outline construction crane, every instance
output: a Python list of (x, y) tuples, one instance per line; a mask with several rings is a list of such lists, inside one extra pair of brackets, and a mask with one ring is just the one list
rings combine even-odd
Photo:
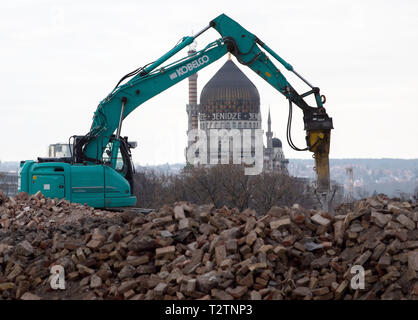
[[(85, 135), (71, 137), (73, 146), (70, 157), (52, 158), (38, 158), (37, 162), (31, 160), (21, 162), (20, 191), (25, 191), (31, 194), (41, 191), (45, 196), (55, 198), (64, 198), (72, 202), (85, 203), (93, 207), (106, 208), (132, 206), (136, 204), (136, 198), (133, 194), (133, 175), (134, 171), (130, 150), (136, 145), (121, 135), (122, 121), (141, 104), (214, 62), (229, 52), (242, 64), (248, 67), (278, 91), (285, 96), (289, 104), (289, 113), (287, 139), (292, 148), (299, 151), (309, 150), (314, 153), (317, 175), (317, 188), (325, 207), (330, 193), (329, 154), (331, 131), (333, 124), (324, 107), (325, 96), (320, 95), (320, 89), (312, 85), (305, 79), (288, 63), (256, 36), (245, 29), (225, 14), (221, 14), (195, 35), (183, 37), (175, 47), (155, 61), (133, 71), (124, 76), (115, 87), (100, 103), (95, 111), (90, 131)], [(195, 39), (210, 28), (214, 28), (222, 37), (206, 45), (203, 49), (165, 66), (160, 66), (179, 51), (193, 43)], [(302, 110), (307, 144), (306, 148), (299, 148), (294, 145), (291, 137), (292, 109), (293, 103)], [(299, 94), (262, 49), (291, 72), (298, 76), (310, 88), (306, 93)], [(312, 94), (317, 106), (311, 107), (304, 99)]]

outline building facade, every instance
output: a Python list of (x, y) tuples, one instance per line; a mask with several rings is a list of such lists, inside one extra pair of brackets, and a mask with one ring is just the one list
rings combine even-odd
[(1, 190), (8, 196), (15, 196), (18, 192), (18, 173), (16, 172), (0, 172), (0, 190)]
[[(244, 163), (244, 159), (255, 156), (256, 129), (262, 129), (262, 119), (260, 109), (260, 96), (256, 87), (229, 57), (226, 62), (207, 83), (203, 88), (200, 94), (200, 104), (197, 103), (197, 73), (189, 77), (189, 102), (186, 109), (188, 116), (188, 135), (190, 130), (198, 128), (205, 131), (207, 140), (207, 163), (221, 163), (222, 159), (228, 159), (228, 163), (233, 163), (233, 140), (230, 136), (228, 141), (213, 134), (222, 131), (229, 136), (232, 129), (239, 130), (241, 138), (244, 134), (251, 137), (251, 149), (244, 148), (243, 141), (239, 143), (241, 163)], [(274, 138), (271, 129), (271, 119), (269, 110), (268, 121), (268, 130), (266, 134), (267, 146), (263, 146), (263, 171), (278, 171), (287, 173), (287, 160), (284, 155), (281, 142), (278, 138)], [(189, 49), (189, 55), (195, 54), (194, 49)], [(224, 148), (223, 143), (230, 143), (229, 148)], [(211, 142), (211, 137), (217, 140)], [(189, 141), (188, 146), (194, 141)], [(228, 150), (228, 154), (223, 154)]]

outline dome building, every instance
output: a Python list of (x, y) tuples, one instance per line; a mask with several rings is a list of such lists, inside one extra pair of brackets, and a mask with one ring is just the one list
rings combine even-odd
[(260, 97), (257, 89), (254, 85), (236, 65), (229, 59), (218, 71), (203, 88), (200, 97), (200, 107), (199, 109), (201, 129), (220, 128), (261, 128), (260, 113)]
[[(231, 136), (229, 139), (229, 155), (224, 154), (224, 150), (221, 146), (221, 139), (216, 136), (218, 146), (216, 150), (210, 149), (211, 143), (210, 139), (212, 133), (217, 132), (221, 129), (225, 129), (228, 132), (233, 129), (238, 129), (241, 133), (241, 137), (245, 133), (251, 136), (252, 145), (251, 150), (251, 154), (245, 154), (241, 140), (241, 154), (242, 164), (245, 156), (255, 157), (255, 133), (256, 129), (262, 129), (262, 122), (260, 108), (260, 96), (256, 87), (250, 80), (237, 66), (229, 57), (226, 62), (207, 83), (203, 88), (200, 95), (200, 104), (197, 104), (197, 75), (189, 77), (189, 103), (187, 107), (189, 122), (188, 131), (192, 129), (200, 129), (205, 131), (207, 138), (208, 164), (215, 163), (221, 163), (221, 159), (228, 159), (228, 163), (232, 163), (233, 153), (233, 140)], [(267, 148), (263, 146), (263, 170), (270, 170), (287, 172), (287, 165), (288, 161), (284, 156), (282, 149), (281, 141), (277, 138), (273, 138), (273, 134), (271, 131), (271, 120), (269, 111), (267, 139)], [(212, 142), (212, 145), (216, 148), (216, 142)], [(188, 54), (195, 53), (191, 49)], [(214, 154), (218, 156), (218, 159), (214, 158)]]

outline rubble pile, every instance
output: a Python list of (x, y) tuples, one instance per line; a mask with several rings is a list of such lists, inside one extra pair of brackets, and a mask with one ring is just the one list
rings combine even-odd
[[(296, 204), (292, 207), (272, 207), (266, 216), (257, 216), (256, 211), (249, 209), (242, 212), (224, 207), (216, 210), (212, 205), (196, 205), (188, 203), (176, 203), (172, 206), (165, 206), (146, 215), (126, 211), (121, 213), (96, 210), (80, 204), (71, 204), (66, 200), (46, 199), (39, 193), (28, 197), (24, 192), (11, 199), (0, 193), (0, 299), (255, 299), (311, 299), (315, 300), (336, 299), (418, 299), (418, 203), (394, 201), (383, 195), (339, 206), (334, 217), (318, 210), (307, 210)], [(66, 290), (52, 290), (50, 269), (55, 265), (61, 265), (65, 271)], [(355, 288), (352, 284), (358, 273), (354, 272), (360, 265), (364, 270), (365, 287)]]

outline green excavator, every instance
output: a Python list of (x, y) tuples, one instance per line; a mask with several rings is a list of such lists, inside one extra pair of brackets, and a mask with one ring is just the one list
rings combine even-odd
[[(186, 36), (172, 49), (154, 62), (130, 72), (121, 79), (116, 86), (100, 103), (95, 112), (90, 130), (85, 136), (74, 136), (70, 138), (71, 153), (69, 157), (51, 158), (38, 158), (37, 162), (30, 160), (20, 162), (19, 190), (34, 194), (40, 190), (46, 197), (57, 198), (64, 198), (72, 202), (85, 204), (98, 208), (109, 208), (135, 206), (136, 198), (133, 194), (133, 177), (134, 169), (131, 158), (131, 149), (137, 145), (121, 135), (122, 121), (133, 111), (146, 101), (209, 65), (229, 52), (242, 64), (248, 67), (285, 96), (289, 103), (289, 115), (287, 141), (294, 150), (309, 150), (314, 154), (317, 177), (317, 191), (326, 210), (330, 187), (329, 162), (330, 132), (333, 128), (332, 119), (327, 114), (324, 107), (325, 97), (320, 95), (319, 88), (313, 86), (266, 44), (225, 14), (221, 14), (202, 30), (193, 36)], [(159, 66), (188, 45), (210, 28), (214, 28), (222, 37), (210, 43), (200, 51), (164, 66)], [(307, 148), (299, 149), (293, 144), (290, 133), (293, 103), (303, 111), (304, 128), (306, 132)], [(262, 49), (284, 66), (287, 70), (295, 74), (311, 88), (306, 93), (298, 94), (268, 56)], [(315, 107), (310, 107), (304, 99), (312, 94), (317, 102)]]

